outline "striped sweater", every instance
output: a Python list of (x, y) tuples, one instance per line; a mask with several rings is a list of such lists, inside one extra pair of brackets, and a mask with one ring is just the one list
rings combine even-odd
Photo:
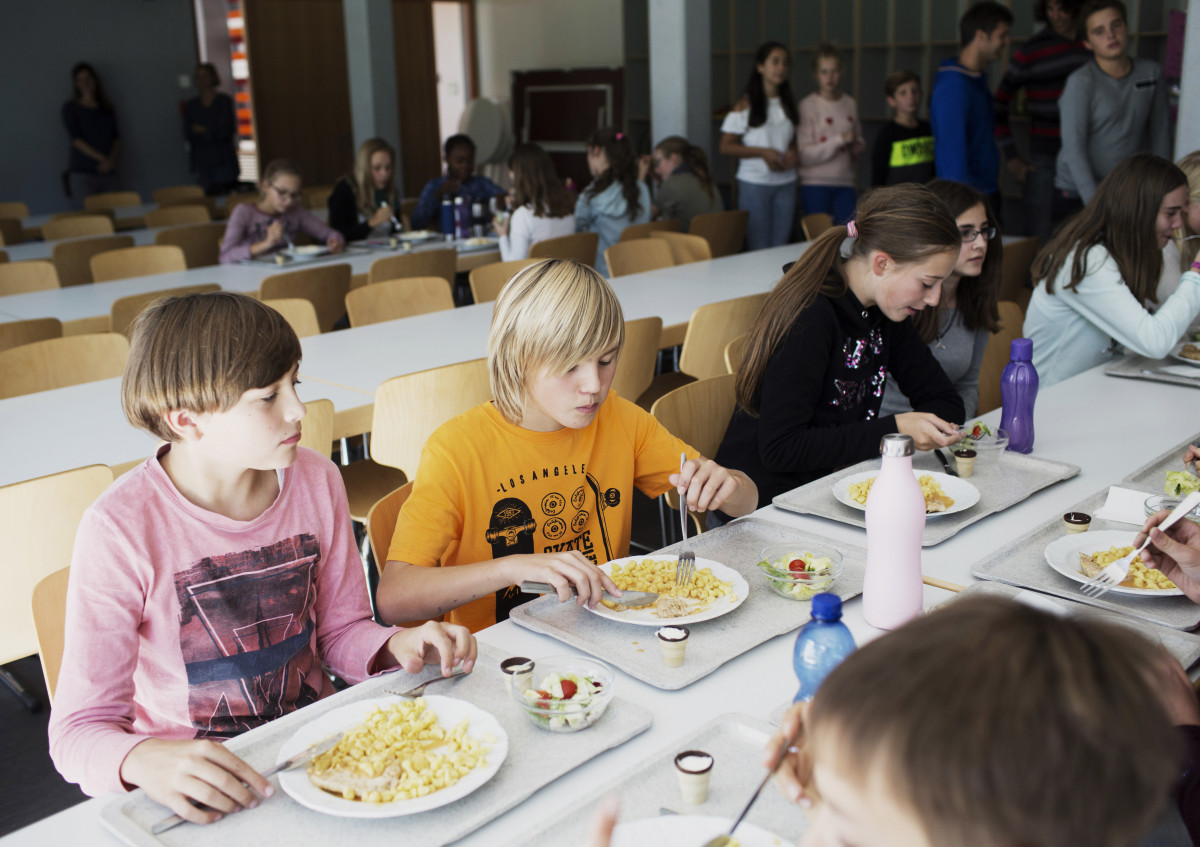
[(1011, 106), (1021, 88), (1025, 89), (1026, 109), (1030, 118), (1030, 154), (1056, 155), (1060, 147), (1060, 124), (1058, 104), (1067, 76), (1090, 59), (1091, 53), (1081, 44), (1063, 38), (1047, 25), (1019, 48), (1013, 51), (1008, 69), (995, 92), (994, 109), (995, 136), (1006, 160), (1019, 155), (1011, 131), (1009, 118)]

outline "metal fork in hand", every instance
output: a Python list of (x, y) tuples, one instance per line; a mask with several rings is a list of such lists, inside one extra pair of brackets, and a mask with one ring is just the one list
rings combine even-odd
[[(1091, 599), (1097, 599), (1122, 582), (1127, 576), (1133, 559), (1149, 545), (1150, 541), (1148, 536), (1144, 543), (1127, 555), (1109, 564), (1100, 572), (1083, 584), (1080, 591)], [(1193, 492), (1183, 499), (1158, 527), (1163, 532), (1200, 505), (1200, 492)]]
[[(679, 500), (682, 542), (677, 565), (675, 581), (676, 590), (685, 590), (689, 587), (693, 577), (695, 568), (695, 553), (686, 549), (688, 508), (686, 494), (681, 494)], [(682, 475), (686, 461), (686, 454), (681, 452), (680, 474)]]

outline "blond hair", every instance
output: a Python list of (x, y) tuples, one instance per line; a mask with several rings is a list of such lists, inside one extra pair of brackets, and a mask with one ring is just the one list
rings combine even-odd
[(621, 347), (624, 340), (624, 324), (620, 303), (607, 281), (591, 267), (567, 259), (553, 259), (536, 263), (517, 272), (503, 288), (495, 304), (488, 341), (488, 358), (491, 386), (496, 407), (506, 419), (517, 424), (523, 419), (529, 381), (543, 372), (558, 374), (587, 359)]
[(270, 386), (286, 374), (301, 358), (301, 345), (293, 329), (277, 311), (246, 295), (227, 291), (158, 299), (140, 314), (133, 325), (131, 348), (122, 379), (121, 404), (128, 422), (166, 441), (179, 440), (164, 418), (168, 412), (184, 409), (197, 414), (229, 410), (247, 390)]
[[(1196, 150), (1180, 159), (1175, 165), (1187, 176), (1190, 204), (1200, 204), (1200, 150)], [(1200, 252), (1200, 239), (1184, 241), (1178, 241), (1181, 258), (1180, 271), (1188, 271)], [(1190, 232), (1185, 215), (1183, 227), (1176, 231), (1176, 237), (1181, 239), (1188, 236), (1200, 235), (1200, 233)]]
[(932, 845), (1086, 845), (1106, 847), (1139, 843), (1165, 805), (1180, 764), (1179, 744), (1166, 712), (1152, 688), (1147, 668), (1154, 665), (1154, 646), (1126, 627), (1093, 618), (1060, 618), (1005, 598), (968, 597), (864, 646), (833, 671), (818, 690), (808, 714), (812, 755), (817, 762), (837, 761), (839, 775), (862, 783), (879, 781), (919, 819)]
[(371, 168), (371, 158), (378, 152), (386, 152), (392, 162), (393, 173), (384, 189), (388, 202), (394, 210), (393, 215), (399, 215), (394, 181), (396, 160), (395, 151), (388, 142), (381, 138), (375, 137), (368, 139), (361, 144), (356, 156), (355, 168), (351, 180), (354, 189), (357, 209), (366, 217), (370, 218), (376, 210), (374, 177)]

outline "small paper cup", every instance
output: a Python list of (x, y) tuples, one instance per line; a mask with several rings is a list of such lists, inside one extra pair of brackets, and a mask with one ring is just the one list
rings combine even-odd
[(954, 449), (953, 454), (955, 458), (958, 473), (961, 478), (967, 478), (972, 476), (977, 453), (974, 449)]
[(688, 750), (677, 755), (674, 760), (683, 800), (686, 805), (698, 805), (706, 803), (711, 773), (714, 761), (712, 755), (698, 750)]
[(506, 689), (510, 697), (520, 696), (530, 688), (535, 664), (533, 660), (523, 657), (512, 657), (502, 661), (500, 667), (504, 677)]
[(1063, 515), (1063, 525), (1064, 529), (1067, 534), (1075, 534), (1085, 532), (1089, 529), (1091, 521), (1091, 516), (1085, 513), (1079, 512), (1069, 512)]
[(667, 667), (678, 667), (683, 666), (687, 643), (690, 633), (689, 629), (685, 626), (668, 626), (660, 627), (656, 634), (659, 641), (664, 662)]

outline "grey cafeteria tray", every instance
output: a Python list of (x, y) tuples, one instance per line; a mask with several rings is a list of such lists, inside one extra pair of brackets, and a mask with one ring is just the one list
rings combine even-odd
[[(518, 606), (509, 617), (517, 625), (552, 637), (592, 655), (655, 687), (670, 690), (682, 688), (710, 674), (723, 664), (771, 638), (797, 628), (809, 620), (810, 602), (788, 599), (772, 592), (757, 565), (760, 551), (769, 544), (807, 541), (837, 549), (843, 554), (843, 572), (831, 589), (845, 601), (862, 593), (866, 556), (865, 549), (756, 518), (741, 519), (688, 540), (688, 546), (698, 557), (714, 560), (737, 570), (749, 583), (750, 594), (739, 607), (721, 617), (691, 625), (684, 666), (670, 669), (663, 662), (653, 627), (619, 623), (601, 617), (572, 603), (560, 604), (555, 597), (546, 597)], [(644, 558), (669, 558), (678, 554), (678, 544)]]
[[(1077, 475), (1080, 471), (1079, 466), (1025, 454), (1004, 451), (995, 456), (982, 455), (976, 460), (974, 475), (967, 480), (980, 491), (979, 502), (964, 511), (939, 517), (927, 518), (922, 543), (924, 547), (933, 546), (953, 536), (966, 527), (994, 513), (1001, 511), (1050, 485)], [(832, 494), (834, 484), (844, 477), (881, 468), (881, 459), (875, 458), (844, 469), (775, 497), (774, 506), (805, 514), (811, 514), (859, 527), (865, 527), (865, 511), (843, 505)], [(919, 452), (913, 458), (914, 471), (944, 471), (933, 452)]]
[(1128, 353), (1120, 359), (1105, 367), (1104, 374), (1111, 376), (1125, 378), (1132, 378), (1200, 388), (1200, 368), (1196, 369), (1197, 373), (1195, 378), (1175, 375), (1158, 370), (1163, 366), (1168, 365), (1183, 364), (1171, 359), (1152, 359), (1133, 353)]
[[(458, 840), (512, 808), (544, 786), (610, 748), (616, 747), (647, 729), (653, 720), (648, 710), (616, 695), (597, 724), (576, 733), (558, 734), (538, 728), (507, 696), (499, 663), (507, 656), (496, 648), (480, 643), (476, 669), (468, 676), (433, 687), (428, 693), (464, 699), (491, 712), (508, 733), (509, 754), (493, 778), (474, 792), (444, 807), (419, 814), (387, 819), (354, 819), (327, 815), (302, 807), (278, 787), (275, 795), (255, 809), (237, 813), (209, 826), (182, 825), (155, 837), (149, 827), (170, 813), (140, 791), (113, 800), (101, 810), (102, 821), (115, 835), (134, 846), (213, 844), (218, 837), (224, 843), (257, 843), (269, 832), (271, 841), (322, 844), (351, 843), (358, 847), (381, 845), (392, 847), (400, 840), (407, 847), (438, 847)], [(305, 723), (331, 710), (361, 699), (385, 696), (385, 689), (405, 690), (440, 673), (428, 668), (421, 675), (393, 674), (371, 679), (228, 742), (231, 749), (260, 771), (276, 761), (278, 748)]]
[[(1080, 584), (1052, 570), (1043, 553), (1047, 545), (1064, 534), (1061, 515), (1057, 513), (1041, 525), (975, 564), (971, 573), (980, 579), (1000, 582), (1045, 593), (1081, 604), (1120, 613), (1142, 621), (1177, 630), (1191, 630), (1200, 625), (1200, 606), (1185, 596), (1177, 596), (1158, 598), (1126, 595), (1110, 592), (1097, 599), (1086, 598), (1080, 591)], [(1090, 530), (1105, 530), (1136, 531), (1130, 525), (1096, 518), (1095, 511), (1105, 502), (1108, 486), (1064, 511), (1080, 511), (1093, 515)]]
[(1183, 465), (1182, 458), (1188, 446), (1200, 441), (1200, 434), (1182, 442), (1131, 473), (1123, 479), (1123, 484), (1155, 493), (1163, 493), (1167, 471), (1191, 470)]
[[(528, 845), (582, 845), (588, 843), (588, 835), (596, 808), (602, 799), (613, 794), (620, 797), (620, 820), (631, 821), (657, 816), (665, 810), (678, 813), (735, 818), (743, 808), (753, 789), (763, 777), (762, 752), (774, 729), (770, 724), (738, 714), (726, 714), (713, 719), (689, 735), (647, 757), (645, 764), (582, 797), (544, 827), (510, 843), (508, 847), (524, 847)], [(767, 785), (745, 820), (784, 839), (785, 844), (795, 844), (809, 825), (804, 811), (784, 798), (773, 786)], [(673, 758), (686, 750), (700, 750), (714, 757), (707, 802), (700, 805), (683, 805)]]

